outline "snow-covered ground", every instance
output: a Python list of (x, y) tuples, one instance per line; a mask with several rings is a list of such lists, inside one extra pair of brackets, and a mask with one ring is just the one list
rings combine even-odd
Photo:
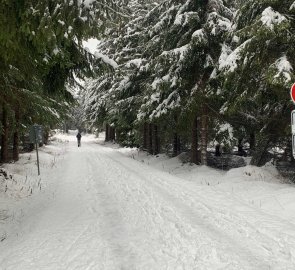
[(293, 184), (284, 183), (272, 166), (257, 168), (249, 166), (224, 172), (205, 167), (182, 164), (178, 158), (169, 159), (163, 155), (152, 157), (135, 149), (121, 148), (116, 145), (106, 144), (92, 136), (83, 136), (81, 149), (76, 146), (75, 132), (69, 135), (56, 135), (56, 140), (49, 145), (40, 149), (41, 176), (37, 176), (36, 160), (35, 153), (22, 155), (21, 160), (14, 164), (5, 165), (5, 169), (11, 173), (5, 180), (0, 178), (0, 270), (87, 269), (127, 270), (200, 269), (295, 269), (295, 189)]

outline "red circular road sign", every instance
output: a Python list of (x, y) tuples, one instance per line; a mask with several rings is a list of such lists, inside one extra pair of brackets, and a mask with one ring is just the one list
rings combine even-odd
[(291, 88), (290, 94), (291, 96), (291, 98), (294, 104), (295, 104), (295, 83), (294, 83)]

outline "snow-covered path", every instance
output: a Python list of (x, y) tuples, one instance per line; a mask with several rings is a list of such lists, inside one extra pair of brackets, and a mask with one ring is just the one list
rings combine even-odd
[(51, 182), (44, 193), (32, 198), (19, 227), (22, 232), (0, 244), (0, 269), (22, 270), (65, 269), (124, 269), (128, 270), (137, 269), (157, 270), (166, 269), (288, 269), (295, 269), (295, 224), (291, 222), (257, 209), (232, 196), (208, 186), (200, 186), (167, 173), (125, 156), (117, 150), (103, 146), (91, 141), (83, 142), (82, 148), (77, 148), (74, 141), (70, 141), (65, 157), (50, 176)]

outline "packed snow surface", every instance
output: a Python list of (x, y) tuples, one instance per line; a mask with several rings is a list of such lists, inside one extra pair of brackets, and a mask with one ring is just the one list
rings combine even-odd
[(272, 166), (258, 168), (249, 166), (227, 172), (181, 163), (183, 156), (177, 158), (169, 159), (163, 155), (152, 157), (135, 149), (121, 148), (112, 144), (106, 144), (92, 136), (82, 136), (82, 147), (77, 148), (75, 133), (68, 135), (57, 135), (54, 142), (40, 149), (41, 177), (36, 176), (35, 159), (34, 153), (25, 154), (18, 163), (5, 165), (5, 169), (11, 172), (13, 181), (8, 177), (9, 184), (5, 191), (0, 188), (0, 233), (6, 233), (0, 243), (0, 270), (25, 270), (124, 269), (128, 270), (197, 269), (240, 269), (295, 269), (295, 185), (283, 183)]

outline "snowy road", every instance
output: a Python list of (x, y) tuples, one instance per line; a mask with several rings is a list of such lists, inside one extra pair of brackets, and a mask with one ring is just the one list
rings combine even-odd
[(117, 150), (90, 141), (84, 142), (81, 148), (77, 148), (74, 142), (70, 140), (65, 157), (48, 178), (49, 183), (44, 193), (32, 198), (32, 202), (28, 205), (20, 225), (21, 231), (15, 236), (0, 244), (0, 270), (26, 270), (103, 269), (107, 270), (118, 269), (130, 270), (137, 269), (155, 270), (170, 269), (227, 269), (295, 269), (295, 233), (294, 224), (253, 207), (234, 197), (208, 186), (199, 186), (125, 156)]

